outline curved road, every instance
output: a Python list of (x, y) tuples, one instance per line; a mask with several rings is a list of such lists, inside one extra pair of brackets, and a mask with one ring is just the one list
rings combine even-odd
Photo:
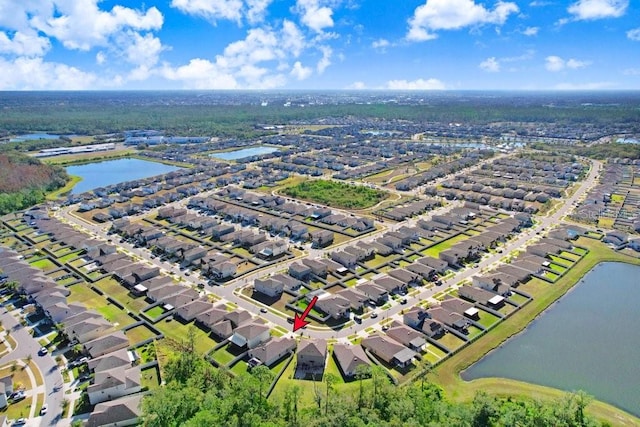
[(17, 343), (17, 347), (0, 359), (0, 365), (6, 364), (18, 359), (24, 359), (31, 354), (32, 358), (31, 364), (35, 364), (40, 371), (44, 379), (45, 402), (48, 406), (48, 411), (46, 415), (35, 418), (28, 420), (27, 426), (55, 426), (60, 425), (62, 414), (61, 404), (64, 398), (63, 381), (62, 376), (52, 355), (48, 354), (43, 356), (39, 356), (38, 352), (41, 347), (37, 340), (31, 336), (27, 328), (23, 327), (11, 313), (7, 312), (7, 308), (3, 307), (0, 316), (3, 327), (8, 331)]

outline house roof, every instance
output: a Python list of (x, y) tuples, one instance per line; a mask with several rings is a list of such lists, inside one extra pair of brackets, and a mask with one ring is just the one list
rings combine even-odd
[(113, 425), (117, 423), (124, 423), (128, 421), (137, 419), (142, 414), (141, 406), (142, 394), (135, 394), (97, 404), (86, 423), (86, 427), (97, 427), (107, 425)]
[(264, 363), (270, 361), (274, 358), (288, 351), (294, 350), (296, 347), (296, 340), (292, 338), (281, 337), (272, 339), (266, 343), (249, 351), (249, 356), (257, 359)]
[(117, 331), (108, 335), (95, 339), (84, 344), (85, 347), (92, 356), (92, 357), (101, 355), (105, 354), (107, 350), (110, 350), (115, 347), (123, 348), (128, 346), (129, 342), (125, 334), (121, 331)]
[(110, 370), (118, 367), (125, 366), (131, 366), (131, 361), (127, 350), (123, 348), (94, 359), (89, 360), (88, 365), (90, 371), (98, 372)]
[(325, 357), (327, 352), (327, 345), (325, 340), (319, 340), (313, 339), (311, 340), (303, 340), (299, 343), (298, 350), (298, 356), (317, 357)]
[(370, 365), (370, 361), (361, 346), (357, 345), (338, 344), (338, 343), (333, 346), (333, 354), (343, 373), (355, 372), (358, 365)]

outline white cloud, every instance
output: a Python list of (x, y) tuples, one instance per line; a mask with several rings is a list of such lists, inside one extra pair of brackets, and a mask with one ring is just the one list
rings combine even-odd
[(406, 38), (413, 41), (424, 41), (436, 38), (438, 30), (454, 30), (466, 27), (487, 24), (495, 24), (500, 25), (504, 23), (510, 14), (519, 12), (519, 8), (515, 3), (498, 1), (493, 10), (488, 10), (482, 4), (477, 4), (472, 0), (427, 0), (425, 4), (419, 6), (415, 9), (414, 14), (409, 20), (409, 29)]
[(322, 53), (322, 57), (317, 63), (316, 67), (318, 74), (322, 74), (329, 65), (331, 65), (331, 58), (333, 51), (329, 46), (320, 46), (319, 49)]
[(306, 44), (305, 36), (296, 25), (296, 24), (288, 20), (284, 20), (283, 24), (282, 33), (282, 47), (286, 50), (292, 53), (294, 57), (298, 57), (300, 55)]
[(432, 78), (425, 80), (420, 78), (416, 80), (411, 81), (403, 80), (392, 80), (387, 82), (384, 89), (395, 90), (444, 90), (445, 86), (439, 79)]
[(96, 63), (99, 65), (103, 65), (106, 61), (106, 56), (104, 52), (101, 51), (96, 54)]
[(380, 38), (380, 39), (373, 41), (371, 45), (372, 48), (378, 50), (384, 50), (388, 47), (390, 46), (390, 42), (384, 38)]
[(126, 30), (144, 31), (157, 30), (163, 26), (163, 16), (156, 7), (152, 7), (145, 11), (141, 11), (117, 5), (109, 11), (100, 10), (97, 4), (99, 0), (70, 0), (63, 2), (58, 0), (55, 4), (55, 15), (52, 7), (49, 16), (43, 15), (37, 15), (32, 17), (29, 22), (33, 28), (61, 41), (66, 48), (87, 51), (96, 46), (108, 46), (113, 37)]
[(616, 85), (612, 82), (590, 82), (586, 83), (561, 83), (554, 86), (553, 89), (558, 90), (574, 90), (578, 91), (591, 90), (599, 90), (608, 89)]
[(156, 37), (149, 33), (143, 36), (135, 32), (130, 32), (125, 36), (131, 40), (121, 43), (125, 46), (124, 53), (126, 58), (129, 63), (140, 65), (152, 66), (157, 63), (160, 54), (164, 48), (160, 40)]
[(84, 72), (76, 68), (64, 64), (49, 62), (44, 62), (42, 58), (34, 58), (20, 57), (10, 61), (4, 59), (0, 56), (0, 69), (2, 69), (2, 73), (0, 73), (0, 90), (75, 90), (88, 89), (93, 87), (97, 80), (94, 74)]
[(639, 76), (640, 74), (640, 68), (630, 68), (623, 70), (623, 74), (626, 75), (635, 76)]
[(194, 58), (188, 64), (175, 68), (168, 66), (163, 67), (161, 74), (165, 79), (183, 82), (185, 88), (190, 89), (222, 89), (224, 90), (237, 89), (238, 85), (235, 78), (231, 73), (221, 70), (219, 66), (207, 60), (199, 58)]
[(230, 20), (240, 22), (242, 15), (243, 4), (242, 0), (171, 0), (171, 7), (175, 8), (186, 14), (202, 17), (210, 21), (214, 22), (220, 19)]
[(640, 28), (636, 28), (636, 29), (629, 30), (626, 34), (629, 39), (635, 41), (640, 41)]
[(584, 68), (592, 63), (589, 61), (583, 61), (571, 58), (565, 61), (564, 59), (558, 56), (553, 55), (545, 58), (545, 68), (549, 71), (554, 72), (558, 72), (563, 70), (567, 68), (570, 69), (575, 69)]
[(584, 68), (585, 67), (591, 64), (591, 62), (589, 61), (582, 61), (574, 59), (568, 59), (566, 63), (567, 68), (574, 69)]
[(545, 58), (545, 67), (548, 71), (557, 72), (563, 70), (565, 66), (565, 63), (563, 59), (557, 56), (549, 56)]
[(313, 70), (309, 67), (304, 67), (299, 60), (294, 63), (293, 69), (292, 67), (290, 74), (294, 77), (299, 81), (304, 80), (311, 76)]
[(360, 81), (356, 81), (346, 87), (345, 89), (350, 90), (362, 90), (366, 89), (366, 86), (364, 82)]
[(0, 31), (0, 54), (8, 54), (20, 56), (26, 56), (30, 57), (37, 56), (42, 56), (50, 49), (51, 44), (48, 38), (39, 36), (35, 31), (29, 29), (25, 31), (16, 31), (11, 38), (7, 33)]
[(272, 0), (246, 0), (247, 5), (248, 9), (246, 13), (247, 19), (250, 23), (254, 23), (261, 22), (264, 20), (268, 6), (271, 4)]
[[(197, 58), (182, 66), (176, 67), (165, 63), (158, 72), (160, 76), (172, 81), (181, 81), (186, 89), (269, 89), (286, 85), (287, 75), (300, 80), (308, 78), (312, 73), (312, 68), (304, 66), (297, 60), (291, 69), (286, 63), (288, 59), (298, 57), (307, 46), (306, 40), (296, 25), (289, 21), (284, 21), (281, 29), (265, 28), (251, 28), (245, 38), (231, 43), (213, 60)], [(318, 49), (322, 52), (322, 57), (317, 65), (318, 72), (322, 72), (330, 63), (331, 47), (321, 45)]]
[(616, 18), (624, 15), (629, 4), (629, 0), (578, 0), (577, 2), (570, 5), (567, 10), (576, 20), (593, 20), (605, 18)]
[(500, 71), (500, 64), (496, 58), (494, 57), (490, 57), (480, 63), (479, 66), (482, 70), (489, 72), (496, 72)]
[(325, 28), (333, 27), (334, 23), (332, 16), (333, 12), (334, 11), (320, 0), (297, 0), (295, 9), (301, 16), (301, 22), (308, 27), (318, 33), (322, 33)]
[(526, 36), (535, 36), (537, 35), (539, 31), (539, 27), (528, 27), (522, 31), (522, 34)]

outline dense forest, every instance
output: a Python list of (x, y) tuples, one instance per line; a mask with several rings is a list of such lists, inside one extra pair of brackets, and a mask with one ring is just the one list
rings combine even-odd
[(34, 158), (17, 153), (0, 154), (0, 215), (32, 206), (45, 200), (45, 193), (60, 188), (66, 184), (68, 176), (64, 168), (45, 164)]
[[(629, 131), (640, 130), (640, 118), (637, 95), (632, 94), (579, 96), (526, 93), (517, 95), (503, 94), (493, 95), (465, 94), (425, 95), (402, 102), (387, 102), (390, 97), (402, 100), (401, 96), (373, 92), (369, 97), (346, 97), (343, 103), (339, 94), (325, 95), (326, 99), (319, 94), (253, 94), (231, 93), (226, 94), (187, 92), (71, 92), (60, 94), (33, 93), (29, 94), (8, 94), (0, 103), (3, 113), (0, 117), (0, 135), (45, 130), (53, 133), (92, 135), (117, 132), (130, 129), (161, 129), (168, 134), (181, 134), (248, 138), (265, 134), (253, 127), (258, 124), (281, 124), (323, 118), (346, 118), (353, 117), (403, 121), (477, 124), (503, 122), (553, 123), (566, 125), (585, 123), (606, 126), (623, 125)], [(270, 101), (269, 106), (261, 106), (261, 96)], [(294, 103), (288, 107), (283, 105), (293, 99)]]
[[(558, 400), (545, 402), (513, 399), (499, 399), (480, 392), (470, 403), (455, 403), (448, 401), (438, 387), (428, 382), (421, 382), (402, 387), (393, 386), (384, 372), (378, 367), (360, 370), (356, 380), (361, 384), (353, 395), (339, 392), (333, 388), (331, 377), (319, 384), (313, 405), (304, 407), (300, 402), (300, 389), (293, 385), (281, 398), (267, 397), (267, 391), (273, 379), (272, 373), (264, 366), (254, 368), (251, 374), (235, 377), (224, 371), (215, 369), (191, 350), (192, 344), (187, 343), (177, 355), (164, 366), (166, 385), (148, 394), (143, 401), (143, 425), (149, 427), (206, 427), (215, 426), (278, 427), (319, 426), (323, 427), (400, 426), (484, 426), (553, 426), (558, 427), (597, 426), (602, 425), (584, 412), (591, 399), (583, 393), (569, 394)], [(370, 380), (362, 382), (367, 376)]]

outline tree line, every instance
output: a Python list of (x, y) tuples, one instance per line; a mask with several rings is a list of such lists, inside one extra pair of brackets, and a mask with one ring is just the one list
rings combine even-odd
[(462, 426), (554, 426), (559, 427), (598, 426), (602, 425), (584, 412), (591, 399), (583, 393), (569, 394), (555, 401), (543, 401), (509, 398), (503, 399), (479, 392), (470, 403), (457, 403), (447, 400), (438, 386), (425, 382), (399, 387), (392, 385), (384, 372), (378, 367), (360, 369), (357, 375), (358, 391), (352, 394), (336, 390), (334, 377), (327, 372), (323, 382), (316, 385), (313, 405), (302, 405), (301, 390), (297, 385), (291, 387), (282, 395), (267, 398), (267, 389), (274, 376), (265, 366), (256, 367), (247, 375), (233, 376), (227, 371), (214, 368), (194, 351), (192, 338), (186, 340), (179, 352), (166, 364), (164, 375), (167, 384), (145, 396), (142, 405), (144, 427), (198, 427), (221, 426), (254, 427), (288, 427), (317, 426), (321, 427)]

